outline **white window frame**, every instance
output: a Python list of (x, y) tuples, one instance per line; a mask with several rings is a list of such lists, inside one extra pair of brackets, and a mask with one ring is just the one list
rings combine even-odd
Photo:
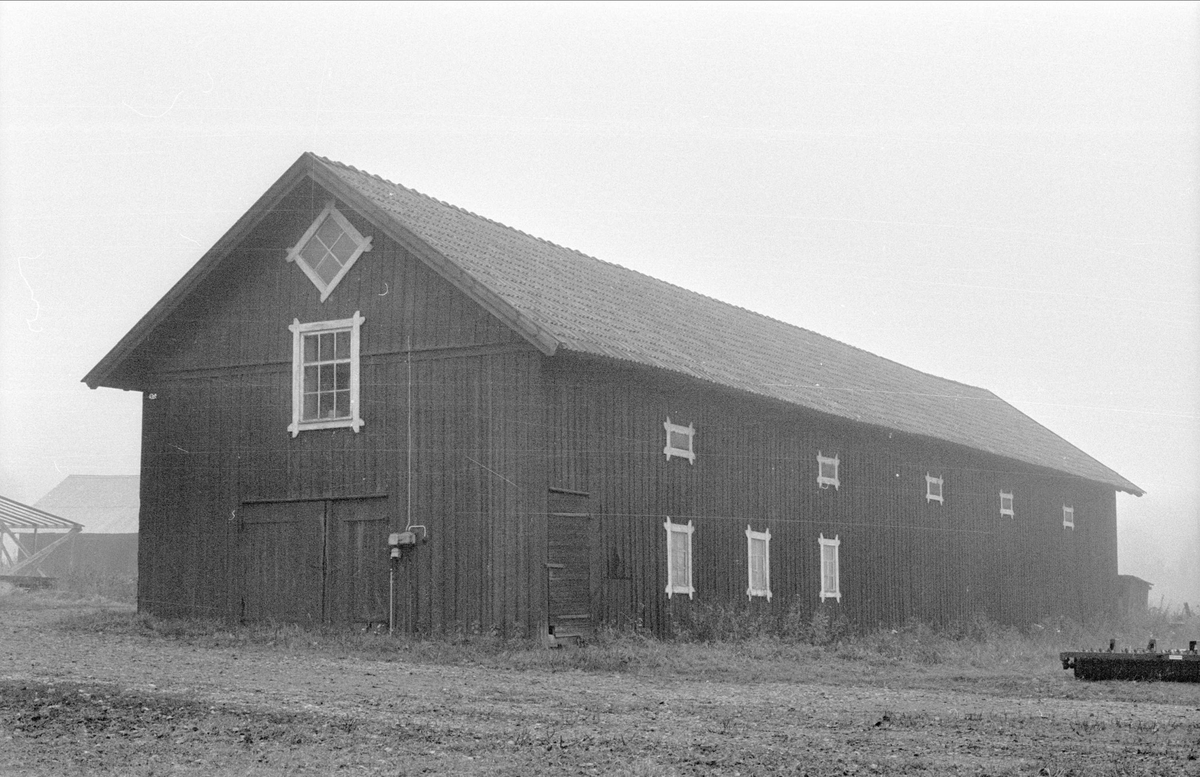
[[(686, 525), (673, 523), (668, 516), (664, 522), (666, 533), (667, 567), (666, 593), (669, 599), (675, 594), (687, 594), (690, 599), (694, 598), (692, 540), (694, 529), (691, 519)], [(673, 573), (681, 562), (675, 558), (673, 537), (676, 533), (686, 537), (686, 557), (683, 569), (686, 576), (686, 584), (676, 584)]]
[[(319, 301), (324, 302), (362, 254), (372, 249), (372, 238), (361, 234), (337, 209), (333, 201), (329, 201), (321, 212), (294, 246), (288, 250), (286, 260), (297, 264), (305, 273), (321, 293)], [(328, 218), (332, 218), (343, 231), (356, 245), (356, 249), (341, 267), (338, 272), (327, 284), (316, 271), (302, 257), (300, 253)]]
[[(827, 599), (832, 598), (840, 603), (841, 598), (840, 583), (840, 565), (839, 554), (840, 540), (836, 534), (834, 539), (824, 538), (822, 533), (819, 537), (820, 557), (820, 598), (823, 603)], [(832, 578), (833, 586), (832, 590), (826, 588), (827, 571), (830, 564), (832, 568)]]
[[(770, 528), (763, 532), (755, 532), (748, 524), (745, 532), (747, 540), (748, 587), (746, 593), (749, 600), (756, 596), (765, 597), (769, 603), (772, 596), (770, 585)], [(754, 577), (754, 542), (763, 542), (763, 550), (761, 587), (756, 587)]]
[[(695, 461), (694, 444), (695, 429), (693, 425), (684, 426), (672, 423), (668, 415), (663, 424), (666, 437), (666, 441), (663, 452), (668, 461), (674, 456), (687, 459), (693, 466)], [(680, 448), (672, 445), (672, 433), (686, 435), (687, 441), (687, 448)]]
[[(840, 461), (838, 456), (830, 457), (823, 456), (819, 450), (816, 456), (817, 457), (818, 471), (817, 482), (820, 488), (826, 488), (831, 484), (837, 491), (840, 487), (839, 471)], [(832, 465), (833, 471), (832, 477), (826, 475), (822, 475), (822, 465)]]
[[(944, 504), (944, 478), (933, 476), (927, 472), (925, 477), (927, 488), (926, 498), (927, 502), (936, 501), (940, 504)], [(935, 484), (937, 493), (933, 493)]]
[(1074, 511), (1073, 506), (1064, 505), (1063, 506), (1063, 527), (1074, 530), (1075, 526), (1074, 519)]
[[(360, 374), (361, 326), (365, 319), (357, 310), (352, 318), (329, 321), (302, 323), (295, 319), (289, 328), (293, 335), (292, 382), (292, 421), (288, 429), (294, 439), (301, 431), (337, 428), (350, 428), (357, 433), (364, 424), (360, 411)], [(306, 420), (302, 419), (304, 399), (304, 352), (303, 343), (305, 334), (350, 331), (350, 376), (349, 393), (350, 413), (348, 417), (322, 420)]]
[[(1000, 500), (1000, 514), (1002, 518), (1006, 516), (1011, 518), (1015, 517), (1014, 502), (1014, 497), (1012, 492), (1001, 491), (999, 494)], [(1005, 506), (1007, 499), (1007, 507)]]

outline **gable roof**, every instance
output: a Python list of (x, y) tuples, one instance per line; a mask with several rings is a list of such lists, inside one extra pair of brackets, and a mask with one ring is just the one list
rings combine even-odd
[(930, 375), (818, 334), (673, 285), (535, 237), (343, 164), (306, 153), (84, 379), (89, 386), (106, 385), (120, 364), (286, 192), (307, 174), (523, 336), (549, 356), (558, 349), (610, 358), (661, 369), (845, 419), (948, 442), (1101, 483), (1141, 496), (1140, 488), (986, 390)]
[(84, 525), (88, 534), (136, 534), (139, 528), (140, 480), (138, 476), (69, 475), (49, 492), (35, 503), (36, 508), (76, 521)]

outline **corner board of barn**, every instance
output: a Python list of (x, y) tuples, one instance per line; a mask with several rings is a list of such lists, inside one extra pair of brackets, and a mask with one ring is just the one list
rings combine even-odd
[[(918, 618), (937, 623), (981, 616), (1014, 625), (1056, 614), (1081, 619), (1113, 612), (1117, 598), (1116, 490), (1140, 494), (1140, 489), (985, 391), (920, 373), (830, 340), (563, 248), (336, 162), (305, 153), (84, 379), (89, 385), (140, 391), (143, 397), (138, 608), (158, 615), (327, 624), (427, 633), (475, 631), (514, 636), (585, 637), (600, 625), (637, 626), (668, 635), (699, 606), (717, 604), (775, 613), (827, 610), (867, 628)], [(855, 389), (834, 396), (820, 387), (840, 385)]]

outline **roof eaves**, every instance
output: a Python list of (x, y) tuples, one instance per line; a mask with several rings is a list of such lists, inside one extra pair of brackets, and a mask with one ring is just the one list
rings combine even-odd
[(261, 220), (313, 165), (311, 155), (305, 152), (207, 252), (184, 275), (84, 377), (82, 381), (91, 389), (103, 386), (135, 391), (138, 387), (127, 381), (113, 381), (112, 377), (126, 358), (149, 337), (152, 331), (174, 311), (183, 301), (220, 263), (228, 254)]

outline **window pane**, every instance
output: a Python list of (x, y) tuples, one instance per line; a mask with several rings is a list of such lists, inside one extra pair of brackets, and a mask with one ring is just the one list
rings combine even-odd
[(303, 411), (302, 420), (315, 420), (317, 416), (318, 405), (317, 400), (319, 395), (312, 393), (304, 394), (303, 407)]
[(335, 358), (340, 359), (348, 359), (350, 356), (350, 348), (351, 334), (350, 330), (343, 330), (335, 333)]
[(671, 573), (672, 585), (685, 588), (689, 586), (688, 573), (687, 544), (688, 537), (685, 533), (672, 531), (671, 536), (671, 546), (672, 564)]
[(350, 392), (346, 390), (335, 392), (335, 415), (339, 418), (350, 417)]
[(335, 370), (333, 365), (323, 365), (319, 366), (319, 383), (318, 387), (321, 393), (335, 391), (334, 380), (334, 376)]
[(316, 235), (326, 247), (332, 247), (343, 234), (343, 231), (334, 218), (327, 216), (317, 231)]
[(765, 541), (761, 539), (752, 539), (750, 542), (750, 568), (751, 588), (755, 590), (763, 590), (766, 588), (764, 571), (765, 571)]
[(686, 451), (690, 450), (689, 436), (688, 433), (672, 431), (670, 434), (670, 447), (675, 450), (679, 450)]
[(829, 594), (836, 593), (837, 589), (837, 581), (836, 546), (825, 545), (821, 547), (822, 561), (822, 588), (823, 592)]
[(308, 364), (317, 361), (318, 357), (318, 337), (314, 335), (303, 335), (303, 363)]
[(327, 253), (324, 247), (317, 240), (311, 240), (300, 250), (300, 258), (311, 268), (315, 268)]
[(331, 253), (335, 256), (340, 264), (344, 265), (357, 248), (356, 243), (347, 235), (343, 234), (329, 249)]
[(319, 367), (314, 366), (304, 367), (304, 383), (302, 388), (305, 393), (315, 393), (318, 389)]
[(332, 418), (334, 410), (334, 393), (323, 393), (319, 395), (319, 414), (320, 418), (325, 419)]
[(337, 263), (331, 254), (326, 253), (324, 258), (314, 269), (317, 274), (327, 286), (330, 283), (340, 270), (341, 266)]
[(334, 376), (334, 389), (340, 391), (349, 389), (350, 381), (350, 362), (340, 362), (333, 366)]
[(319, 344), (317, 357), (318, 361), (329, 361), (332, 357), (333, 334), (329, 333), (321, 333), (317, 336)]

